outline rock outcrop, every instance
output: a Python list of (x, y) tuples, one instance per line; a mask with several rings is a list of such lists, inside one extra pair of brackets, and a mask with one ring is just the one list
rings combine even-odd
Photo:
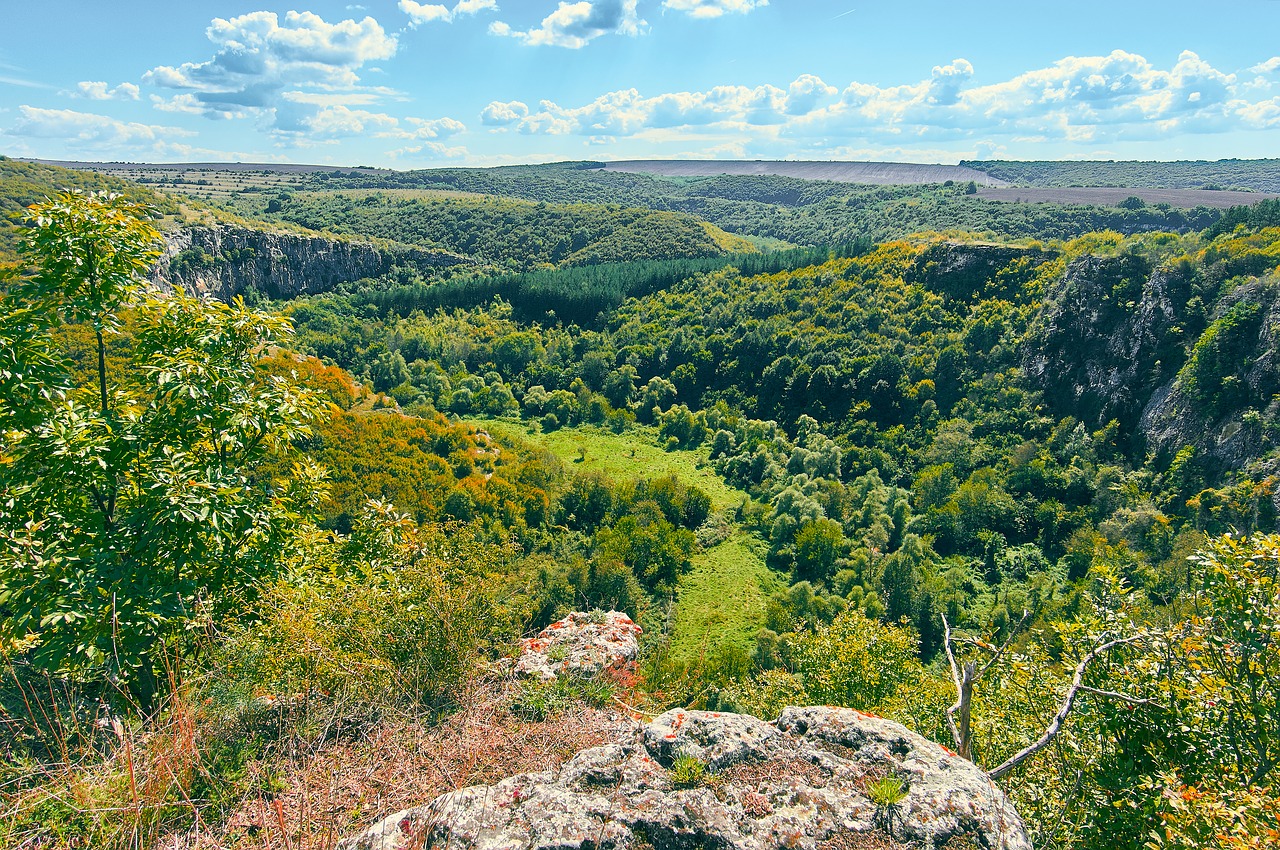
[[(1073, 261), (1046, 294), (1041, 311), (1022, 347), (1022, 368), (1030, 383), (1045, 392), (1045, 400), (1058, 416), (1074, 416), (1092, 430), (1116, 419), (1124, 439), (1133, 441), (1138, 449), (1173, 455), (1187, 445), (1196, 449), (1196, 456), (1215, 470), (1241, 470), (1275, 446), (1265, 424), (1280, 419), (1280, 287), (1273, 278), (1256, 278), (1235, 284), (1206, 310), (1196, 290), (1205, 288), (1190, 265), (1152, 267), (1140, 256), (1125, 255), (1110, 257), (1085, 256)], [(1189, 392), (1184, 367), (1198, 348), (1204, 348), (1213, 385)], [(1219, 320), (1239, 306), (1248, 307), (1252, 320), (1234, 325), (1229, 333)]]
[(156, 282), (195, 294), (226, 300), (254, 289), (275, 299), (329, 291), (339, 285), (384, 273), (397, 263), (422, 268), (452, 266), (469, 261), (451, 253), (415, 249), (389, 250), (367, 242), (341, 240), (289, 232), (271, 232), (228, 224), (185, 227), (167, 234), (165, 248), (150, 277)]
[(636, 658), (639, 651), (638, 637), (642, 629), (623, 612), (574, 612), (544, 629), (534, 637), (522, 639), (522, 652), (512, 663), (513, 671), (519, 675), (548, 680), (564, 675), (592, 676)]
[[(1280, 281), (1259, 278), (1239, 285), (1221, 299), (1209, 317), (1214, 338), (1212, 347), (1220, 353), (1205, 356), (1221, 360), (1227, 374), (1216, 386), (1203, 389), (1201, 395), (1217, 397), (1216, 404), (1197, 397), (1182, 380), (1171, 380), (1151, 394), (1138, 423), (1149, 448), (1173, 453), (1189, 445), (1218, 466), (1237, 471), (1276, 447), (1275, 423), (1280, 422)], [(1239, 306), (1250, 308), (1252, 319), (1235, 325), (1229, 332), (1218, 321)], [(1238, 346), (1242, 353), (1234, 358), (1224, 352)], [(1280, 491), (1272, 495), (1280, 508)], [(1279, 472), (1272, 463), (1269, 474)]]
[[(426, 850), (448, 846), (490, 850), (517, 848), (538, 850), (734, 848), (738, 850), (875, 848), (892, 846), (891, 839), (935, 849), (956, 843), (1000, 850), (1028, 850), (1031, 846), (1022, 821), (996, 785), (977, 766), (895, 723), (845, 708), (787, 708), (775, 724), (741, 715), (674, 710), (639, 729), (632, 743), (607, 745), (582, 751), (559, 770), (516, 775), (494, 785), (467, 788), (443, 795), (423, 807), (397, 812), (339, 845), (342, 850)], [(889, 776), (904, 782), (906, 797), (892, 807), (872, 801), (872, 784)], [(680, 771), (677, 758), (706, 767), (702, 779)]]
[(1184, 272), (1151, 269), (1144, 259), (1134, 256), (1103, 257), (1087, 256), (1072, 262), (1046, 295), (1043, 308), (1025, 344), (1023, 369), (1032, 383), (1047, 391), (1048, 401), (1062, 411), (1069, 410), (1093, 429), (1114, 418), (1132, 430), (1152, 392), (1175, 375), (1184, 358), (1179, 328), (1191, 288)]

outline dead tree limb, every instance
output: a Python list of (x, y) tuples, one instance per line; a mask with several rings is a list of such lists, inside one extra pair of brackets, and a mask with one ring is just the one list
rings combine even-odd
[[(944, 644), (957, 696), (956, 702), (946, 710), (947, 722), (957, 753), (967, 759), (972, 760), (972, 742), (971, 721), (973, 689), (975, 684), (1000, 658), (1029, 616), (1029, 612), (1024, 611), (1022, 618), (1012, 630), (1002, 645), (998, 648), (970, 638), (953, 638), (950, 625), (944, 613), (942, 619), (944, 626)], [(960, 640), (993, 653), (991, 658), (980, 670), (975, 661), (965, 662), (962, 667), (957, 661), (952, 648), (953, 640)]]
[(1084, 656), (1075, 669), (1072, 682), (1057, 712), (1043, 734), (1036, 741), (1024, 748), (996, 767), (987, 772), (992, 779), (1000, 779), (1029, 757), (1044, 748), (1057, 736), (1073, 707), (1077, 695), (1084, 689), (1083, 678), (1088, 665), (1113, 647), (1134, 642), (1140, 639), (1144, 636), (1140, 634), (1108, 641), (1097, 646)]

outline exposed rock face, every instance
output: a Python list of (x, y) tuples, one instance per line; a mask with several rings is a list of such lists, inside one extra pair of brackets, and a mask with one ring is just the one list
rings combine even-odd
[[(1217, 304), (1210, 319), (1219, 319), (1239, 304), (1257, 306), (1255, 320), (1244, 324), (1241, 345), (1249, 352), (1234, 376), (1238, 387), (1235, 402), (1211, 415), (1187, 390), (1181, 382), (1172, 379), (1153, 393), (1141, 414), (1140, 429), (1151, 448), (1173, 452), (1188, 444), (1226, 469), (1240, 469), (1274, 447), (1274, 437), (1262, 423), (1274, 423), (1280, 419), (1280, 287), (1275, 280), (1254, 280), (1236, 287)], [(1242, 415), (1249, 408), (1263, 415), (1261, 421), (1251, 421)], [(1280, 507), (1280, 492), (1273, 496)]]
[[(1153, 268), (1139, 256), (1084, 257), (1074, 261), (1046, 295), (1043, 308), (1023, 347), (1022, 368), (1031, 383), (1044, 391), (1046, 400), (1059, 416), (1073, 415), (1092, 429), (1117, 419), (1124, 435), (1146, 449), (1173, 454), (1185, 446), (1195, 447), (1197, 456), (1217, 470), (1240, 470), (1272, 447), (1265, 428), (1242, 421), (1248, 408), (1259, 411), (1263, 421), (1275, 421), (1280, 413), (1275, 397), (1280, 390), (1280, 293), (1274, 280), (1263, 278), (1243, 282), (1219, 299), (1207, 316), (1199, 302), (1189, 267)], [(1255, 320), (1247, 325), (1245, 338), (1232, 341), (1242, 353), (1237, 362), (1221, 364), (1238, 390), (1226, 400), (1210, 406), (1190, 395), (1179, 376), (1197, 342), (1213, 334), (1211, 324), (1241, 303), (1256, 307)]]
[[(582, 751), (558, 771), (516, 775), (491, 786), (477, 786), (446, 794), (427, 805), (391, 815), (366, 831), (339, 844), (340, 850), (396, 850), (442, 848), (561, 850), (628, 848), (657, 850), (803, 848), (813, 850), (889, 846), (875, 829), (887, 819), (867, 795), (868, 784), (889, 775), (907, 781), (910, 789), (892, 817), (893, 836), (927, 847), (943, 847), (953, 838), (968, 838), (974, 845), (1001, 850), (1029, 850), (1031, 845), (1021, 820), (996, 785), (977, 767), (898, 724), (845, 708), (787, 708), (775, 724), (741, 715), (676, 710), (664, 714), (639, 731), (632, 744), (613, 744)], [(706, 765), (711, 779), (691, 787), (676, 788), (670, 768), (677, 755), (694, 756)]]
[(544, 629), (536, 636), (522, 640), (522, 652), (513, 665), (517, 674), (547, 680), (566, 674), (592, 676), (619, 664), (636, 659), (639, 650), (638, 637), (642, 630), (624, 613), (612, 611), (601, 614), (574, 612)]
[(1044, 307), (1025, 348), (1024, 369), (1031, 381), (1046, 391), (1049, 403), (1062, 410), (1074, 410), (1074, 415), (1095, 429), (1113, 418), (1132, 429), (1154, 390), (1175, 375), (1184, 357), (1175, 331), (1190, 294), (1189, 282), (1177, 272), (1153, 271), (1139, 256), (1103, 257), (1086, 256), (1071, 263), (1060, 281), (1046, 295)]
[(254, 289), (274, 298), (287, 298), (303, 294), (325, 292), (343, 283), (381, 274), (397, 263), (425, 267), (454, 265), (468, 261), (453, 254), (420, 250), (388, 251), (366, 242), (348, 241), (283, 232), (275, 233), (226, 224), (183, 228), (167, 235), (165, 248), (152, 274), (152, 280), (195, 294), (226, 300)]

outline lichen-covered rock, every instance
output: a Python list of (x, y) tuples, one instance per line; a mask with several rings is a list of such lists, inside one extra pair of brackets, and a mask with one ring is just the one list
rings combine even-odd
[[(640, 730), (631, 744), (612, 744), (582, 751), (557, 772), (529, 773), (443, 795), (427, 805), (391, 815), (364, 832), (339, 844), (340, 850), (396, 850), (462, 847), (486, 850), (525, 848), (536, 850), (733, 848), (740, 850), (868, 848), (888, 845), (883, 829), (889, 825), (895, 839), (930, 848), (943, 847), (954, 838), (994, 850), (1028, 850), (1031, 846), (1021, 819), (994, 783), (976, 766), (898, 724), (848, 709), (816, 707), (786, 709), (775, 724), (742, 715), (677, 710), (664, 714)], [(889, 775), (906, 782), (908, 791), (890, 819), (868, 796), (868, 785)], [(679, 784), (672, 766), (680, 755), (696, 758), (708, 769), (705, 780)]]
[(574, 612), (544, 629), (535, 637), (523, 639), (521, 654), (514, 660), (513, 669), (519, 675), (546, 680), (565, 674), (592, 676), (612, 667), (635, 659), (639, 651), (638, 637), (642, 630), (624, 612)]

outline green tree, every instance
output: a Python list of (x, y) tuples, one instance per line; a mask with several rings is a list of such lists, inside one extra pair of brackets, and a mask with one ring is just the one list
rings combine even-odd
[(843, 530), (840, 524), (830, 519), (819, 518), (806, 521), (797, 531), (795, 541), (795, 572), (798, 578), (806, 580), (823, 581), (833, 573), (835, 564), (844, 546)]
[[(290, 468), (294, 440), (305, 434), (317, 404), (312, 394), (257, 367), (265, 347), (288, 337), (288, 322), (244, 307), (201, 301), (178, 294), (137, 304), (130, 384), (113, 381), (105, 366), (104, 338), (120, 326), (122, 309), (137, 299), (140, 273), (148, 266), (157, 233), (137, 218), (138, 208), (111, 196), (67, 194), (33, 208), (25, 253), (40, 264), (35, 274), (13, 286), (0, 305), (0, 335), (8, 351), (0, 375), (0, 584), (0, 640), (23, 649), (33, 662), (54, 672), (120, 680), (145, 700), (156, 691), (160, 645), (244, 605), (259, 579), (276, 571), (320, 489), (318, 469), (302, 461), (286, 477), (272, 474)], [(97, 388), (75, 388), (58, 361), (50, 335), (60, 316), (92, 322), (98, 348)]]
[(622, 518), (611, 528), (603, 529), (596, 535), (597, 557), (602, 562), (619, 562), (628, 566), (645, 586), (663, 592), (673, 592), (678, 576), (689, 568), (696, 541), (692, 532), (674, 525), (666, 519), (658, 505), (651, 501), (644, 501), (634, 505), (632, 513)]

